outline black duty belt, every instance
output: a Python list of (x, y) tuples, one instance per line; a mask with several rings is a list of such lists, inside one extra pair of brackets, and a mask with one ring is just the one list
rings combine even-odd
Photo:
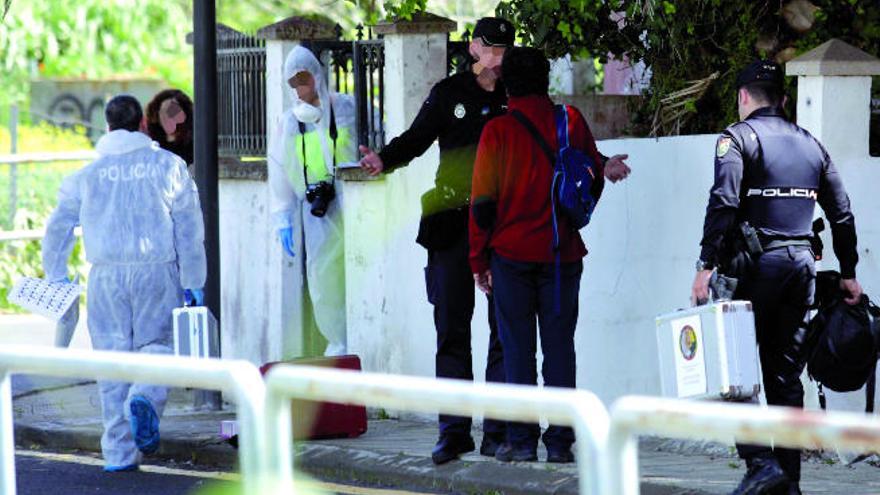
[(762, 250), (767, 251), (785, 247), (796, 246), (812, 247), (811, 240), (805, 239), (771, 239), (766, 241), (762, 240)]

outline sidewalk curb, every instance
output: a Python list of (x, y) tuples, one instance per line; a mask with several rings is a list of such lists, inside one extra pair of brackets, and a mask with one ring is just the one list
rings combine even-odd
[[(95, 432), (93, 427), (87, 426), (79, 427), (68, 425), (51, 425), (44, 423), (39, 425), (15, 424), (14, 433), (16, 446), (20, 448), (42, 448), (52, 450), (77, 450), (100, 453), (100, 435)], [(237, 450), (220, 438), (215, 441), (195, 441), (176, 438), (162, 438), (159, 452), (145, 458), (148, 464), (151, 460), (175, 461), (181, 463), (191, 463), (221, 468), (232, 469), (238, 465)]]
[[(298, 451), (302, 456), (297, 468), (317, 478), (328, 478), (338, 482), (362, 483), (371, 486), (401, 486), (411, 489), (436, 490), (458, 494), (551, 495), (578, 495), (577, 475), (559, 471), (551, 464), (544, 464), (545, 469), (532, 467), (524, 468), (518, 463), (507, 464), (498, 462), (471, 461), (464, 459), (436, 467), (429, 458), (400, 454), (379, 454), (369, 451), (313, 443), (299, 446)], [(641, 482), (641, 495), (702, 495), (708, 492), (649, 482)]]
[[(354, 483), (377, 487), (401, 487), (461, 494), (547, 495), (576, 495), (578, 491), (577, 477), (573, 474), (557, 470), (553, 464), (526, 468), (516, 463), (506, 464), (489, 461), (476, 461), (464, 459), (436, 467), (429, 458), (403, 454), (382, 454), (366, 450), (341, 447), (319, 442), (297, 444), (296, 468), (314, 477), (340, 483)], [(15, 427), (15, 444), (21, 448), (43, 448), (51, 450), (77, 450), (100, 453), (100, 434), (93, 423), (80, 426), (50, 422), (31, 424), (16, 422)], [(238, 451), (221, 439), (207, 441), (165, 437), (159, 451), (146, 459), (191, 463), (225, 469), (236, 469)], [(641, 482), (642, 495), (702, 495), (706, 492), (669, 485), (647, 482)]]

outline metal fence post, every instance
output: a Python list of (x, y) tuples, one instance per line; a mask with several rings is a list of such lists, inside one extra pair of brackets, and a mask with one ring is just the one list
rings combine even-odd
[[(609, 477), (604, 465), (606, 456), (604, 451), (607, 433), (610, 423), (610, 418), (606, 409), (600, 400), (594, 394), (577, 391), (577, 398), (572, 401), (573, 417), (573, 428), (577, 440), (575, 444), (578, 473), (579, 493), (584, 494), (598, 494), (614, 493), (608, 490), (609, 484)], [(586, 441), (592, 437), (593, 441)]]
[[(17, 164), (11, 163), (9, 171), (10, 176), (9, 203), (9, 211), (8, 228), (12, 231), (15, 227), (15, 217), (17, 209)], [(9, 123), (10, 141), (10, 154), (17, 154), (18, 135), (17, 133), (18, 119), (18, 107), (16, 103), (10, 106), (10, 119)]]
[(1, 370), (0, 375), (0, 495), (14, 495), (16, 490), (15, 454), (12, 400), (11, 373), (7, 370)]
[(230, 374), (230, 378), (234, 385), (240, 429), (239, 436), (240, 462), (240, 468), (242, 476), (242, 493), (248, 494), (255, 493), (274, 493), (274, 491), (264, 489), (271, 479), (268, 475), (271, 471), (267, 463), (266, 451), (271, 440), (265, 419), (266, 388), (262, 377), (256, 368), (250, 363), (238, 365)]
[(271, 384), (267, 383), (266, 396), (266, 414), (265, 425), (267, 436), (266, 450), (268, 473), (268, 478), (275, 486), (277, 493), (293, 493), (294, 471), (292, 449), (293, 436), (292, 427), (292, 410), (291, 401), (285, 394), (271, 391)]
[(612, 421), (606, 446), (606, 460), (607, 464), (605, 470), (608, 480), (607, 493), (613, 493), (621, 495), (638, 495), (640, 491), (638, 461), (638, 444), (637, 437), (632, 434), (627, 425), (617, 421)]

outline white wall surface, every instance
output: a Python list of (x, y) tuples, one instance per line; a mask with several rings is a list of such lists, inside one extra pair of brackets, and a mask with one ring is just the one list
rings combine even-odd
[[(713, 176), (715, 135), (705, 135), (654, 139), (609, 140), (598, 143), (603, 154), (627, 153), (634, 173), (623, 183), (607, 185), (592, 222), (583, 232), (588, 249), (580, 297), (581, 310), (576, 335), (579, 387), (590, 389), (609, 402), (623, 394), (660, 394), (654, 319), (657, 315), (687, 306), (702, 230), (704, 213)], [(380, 297), (384, 324), (374, 327), (367, 322), (349, 328), (350, 335), (371, 343), (364, 361), (372, 371), (433, 376), (435, 340), (431, 307), (426, 300), (424, 282), (425, 250), (414, 243), (418, 215), (410, 214), (387, 227), (391, 233), (381, 256), (386, 262), (384, 295)], [(880, 210), (880, 197), (871, 191), (880, 181), (880, 159), (863, 159), (838, 162), (856, 211), (860, 242), (859, 277), (868, 293), (880, 294), (880, 271), (875, 250), (880, 249), (880, 230), (871, 213)], [(472, 342), (476, 377), (482, 380), (488, 337), (485, 298), (477, 293)], [(425, 157), (415, 162), (403, 173), (432, 177), (437, 159)], [(399, 202), (389, 202), (389, 208), (402, 212), (418, 212), (417, 193)], [(824, 268), (834, 268), (836, 264), (828, 240)], [(385, 183), (391, 191), (405, 183), (392, 178)], [(352, 284), (370, 294), (370, 280)], [(357, 291), (349, 291), (349, 305), (359, 305)], [(402, 358), (389, 360), (389, 353)], [(372, 352), (384, 357), (374, 360)]]
[[(604, 154), (628, 153), (633, 175), (621, 184), (608, 184), (591, 223), (583, 232), (590, 253), (585, 260), (576, 343), (579, 387), (593, 390), (607, 403), (624, 394), (659, 394), (659, 382), (654, 317), (687, 306), (712, 174), (716, 135), (600, 141), (599, 148)], [(365, 370), (433, 377), (436, 340), (431, 306), (427, 302), (424, 279), (426, 251), (415, 243), (420, 211), (420, 196), (432, 186), (439, 156), (435, 145), (411, 165), (377, 182), (342, 182), (345, 193), (347, 308), (349, 349), (361, 356)], [(238, 357), (258, 362), (294, 356), (301, 351), (301, 255), (295, 260), (282, 258), (266, 212), (268, 193), (265, 182), (226, 180), (220, 186), (224, 357)], [(880, 209), (880, 196), (874, 191), (880, 182), (880, 160), (866, 157), (867, 144), (862, 142), (867, 112), (864, 81), (837, 78), (826, 82), (801, 81), (812, 102), (800, 112), (804, 126), (825, 140), (850, 192), (859, 236), (858, 276), (867, 292), (880, 300), (880, 225), (874, 216)], [(398, 135), (412, 119), (430, 87), (444, 75), (445, 35), (390, 35), (386, 37), (386, 118), (389, 138)], [(472, 337), (475, 376), (482, 380), (487, 346), (486, 299), (477, 292)], [(272, 72), (291, 45), (272, 45), (267, 50)], [(825, 269), (836, 267), (827, 232)], [(828, 105), (851, 109), (849, 123)], [(287, 104), (268, 104), (275, 117)], [(832, 85), (851, 89), (843, 93), (830, 91)], [(285, 101), (277, 90), (269, 100)]]

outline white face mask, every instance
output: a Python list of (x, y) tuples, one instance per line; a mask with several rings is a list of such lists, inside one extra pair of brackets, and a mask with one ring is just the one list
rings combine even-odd
[(293, 112), (298, 121), (305, 123), (315, 123), (319, 121), (322, 116), (322, 110), (318, 107), (312, 105), (302, 101), (300, 101), (293, 107)]

